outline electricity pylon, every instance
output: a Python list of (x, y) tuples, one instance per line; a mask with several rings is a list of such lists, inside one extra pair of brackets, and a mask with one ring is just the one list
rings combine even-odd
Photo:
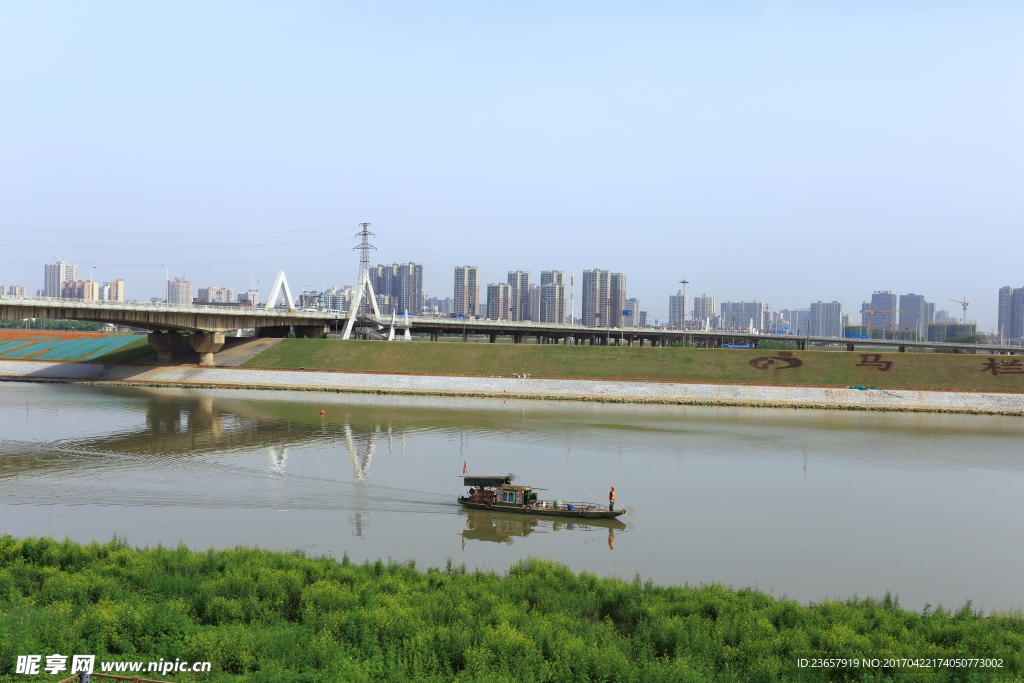
[(349, 339), (364, 296), (368, 296), (370, 307), (374, 314), (379, 316), (380, 312), (369, 276), (369, 251), (377, 249), (368, 243), (368, 238), (374, 234), (368, 230), (370, 223), (359, 223), (362, 229), (355, 237), (361, 237), (361, 244), (352, 250), (361, 250), (359, 280), (354, 298), (350, 303), (347, 320), (343, 334), (342, 339)]

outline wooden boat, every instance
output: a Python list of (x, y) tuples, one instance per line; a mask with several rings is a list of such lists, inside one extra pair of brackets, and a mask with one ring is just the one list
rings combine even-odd
[(611, 510), (608, 506), (587, 502), (570, 502), (559, 500), (540, 500), (535, 487), (514, 485), (512, 475), (500, 476), (478, 476), (462, 475), (465, 487), (470, 488), (467, 495), (459, 496), (458, 501), (462, 506), (473, 509), (480, 509), (533, 515), (582, 519), (608, 519), (615, 518), (625, 513), (628, 509)]

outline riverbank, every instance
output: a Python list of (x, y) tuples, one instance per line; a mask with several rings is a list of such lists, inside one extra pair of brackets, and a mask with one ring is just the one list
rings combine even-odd
[(203, 387), (471, 397), (694, 405), (937, 412), (1024, 415), (1024, 393), (893, 390), (802, 386), (755, 386), (669, 382), (573, 380), (508, 377), (441, 376), (241, 368), (207, 368), (195, 366), (151, 366), (147, 365), (0, 360), (0, 381), (29, 381), (176, 387)]
[(243, 367), (386, 373), (422, 375), (453, 375), (481, 377), (528, 375), (538, 378), (553, 379), (827, 387), (877, 386), (883, 389), (1010, 392), (1024, 392), (1024, 365), (1019, 357), (964, 354), (901, 353), (888, 350), (830, 351), (784, 351), (768, 349), (726, 349), (540, 345), (532, 344), (394, 343), (300, 339), (286, 339), (243, 363)]
[[(805, 605), (748, 588), (735, 589), (717, 585), (662, 586), (574, 572), (556, 562), (534, 559), (519, 562), (503, 575), (457, 566), (419, 570), (413, 562), (363, 563), (246, 548), (194, 552), (185, 547), (136, 549), (121, 541), (90, 545), (0, 536), (0, 638), (0, 668), (4, 680), (50, 680), (48, 676), (15, 675), (12, 668), (21, 654), (94, 653), (97, 662), (178, 660), (212, 662), (210, 675), (174, 674), (173, 681), (591, 681), (847, 680), (852, 681), (968, 680), (1018, 680), (1024, 671), (1024, 618), (1019, 614), (981, 614), (968, 604), (953, 612), (938, 606), (918, 612), (901, 608), (897, 598), (855, 599)], [(919, 667), (885, 664), (892, 659), (935, 660), (979, 658), (968, 670), (951, 663)], [(856, 659), (857, 666), (801, 667), (804, 659)]]

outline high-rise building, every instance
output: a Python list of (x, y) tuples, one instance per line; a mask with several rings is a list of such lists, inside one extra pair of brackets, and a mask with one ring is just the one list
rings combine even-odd
[(694, 321), (699, 325), (703, 324), (711, 318), (717, 316), (716, 299), (705, 294), (694, 298), (692, 316)]
[(594, 269), (583, 271), (582, 314), (582, 325), (593, 327), (621, 327), (626, 300), (626, 275), (621, 273), (612, 273), (606, 270)]
[(611, 327), (622, 327), (624, 324), (624, 316), (623, 311), (626, 310), (627, 290), (627, 278), (625, 274), (619, 273), (611, 273), (609, 285), (611, 302)]
[(433, 313), (447, 315), (452, 312), (453, 301), (451, 297), (440, 298), (436, 297), (428, 297), (425, 301), (425, 306), (424, 310)]
[(468, 316), (480, 316), (480, 276), (478, 267), (470, 266), (457, 266), (455, 270), (454, 285), (453, 308), (452, 313)]
[(529, 314), (527, 319), (533, 321), (540, 321), (541, 296), (541, 286), (538, 284), (531, 284), (529, 294)]
[(914, 335), (920, 339), (927, 339), (928, 325), (934, 321), (934, 304), (926, 302), (924, 296), (911, 293), (899, 296), (899, 330)]
[(235, 302), (235, 290), (228, 287), (206, 287), (198, 289), (198, 298), (210, 303), (231, 303)]
[(530, 319), (529, 304), (531, 273), (526, 271), (509, 271), (507, 281), (510, 288), (511, 303), (509, 307), (513, 308), (511, 320), (521, 321)]
[[(1024, 287), (1016, 288), (1006, 286), (999, 289), (998, 314), (998, 334), (1002, 343), (1024, 339)], [(968, 321), (961, 321), (962, 324)]]
[(44, 283), (43, 296), (54, 297), (61, 297), (62, 283), (72, 281), (78, 281), (78, 266), (69, 264), (60, 259), (56, 264), (44, 264)]
[(62, 282), (59, 294), (60, 298), (86, 300), (99, 300), (100, 297), (99, 284), (93, 281), (80, 281), (79, 280)]
[(810, 334), (808, 322), (809, 318), (809, 309), (783, 309), (779, 311), (779, 316), (782, 324), (779, 328), (792, 335), (805, 335)]
[(639, 315), (639, 327), (648, 327), (650, 324), (650, 319), (648, 311), (644, 310), (640, 310)]
[(897, 312), (897, 296), (890, 291), (875, 291), (872, 295), (870, 302), (864, 310), (868, 311), (863, 322), (871, 331), (877, 331), (881, 334), (888, 335), (890, 330), (895, 330), (898, 323)]
[(541, 295), (539, 319), (543, 323), (562, 324), (567, 322), (565, 275), (563, 271), (550, 270), (541, 272)]
[(677, 290), (677, 294), (669, 296), (669, 328), (680, 328), (684, 323), (688, 306), (687, 296), (683, 295), (682, 290)]
[(167, 282), (167, 303), (171, 305), (186, 306), (191, 306), (193, 302), (193, 282), (186, 280), (183, 276)]
[(742, 302), (722, 302), (721, 307), (722, 324), (731, 329), (740, 329), (752, 326), (755, 330), (763, 329), (764, 319), (764, 304), (756, 301), (750, 302), (740, 301)]
[(831, 302), (823, 302), (819, 301), (810, 304), (808, 316), (808, 332), (811, 336), (838, 337), (843, 337), (843, 317), (841, 303), (835, 301)]
[(511, 320), (514, 312), (512, 303), (513, 298), (513, 294), (511, 286), (505, 283), (492, 283), (487, 286), (487, 318), (493, 320)]
[(590, 327), (604, 327), (608, 321), (609, 299), (609, 288), (610, 272), (606, 270), (594, 269), (582, 271), (582, 294), (581, 313), (582, 325)]
[(634, 298), (630, 298), (626, 300), (625, 308), (623, 309), (629, 313), (623, 316), (623, 326), (628, 327), (634, 327), (643, 326), (641, 319), (640, 303), (638, 299)]
[(24, 286), (16, 285), (11, 285), (8, 290), (8, 294), (12, 296), (19, 296), (23, 297), (27, 295), (26, 293), (26, 289)]
[(258, 290), (249, 290), (251, 291), (241, 292), (237, 294), (237, 302), (249, 306), (255, 307), (259, 302), (259, 297)]
[(410, 262), (399, 264), (377, 265), (370, 268), (369, 275), (375, 295), (385, 295), (388, 301), (386, 308), (381, 308), (382, 315), (392, 313), (418, 315), (423, 311), (423, 294), (422, 290), (423, 274), (423, 265)]
[(125, 284), (123, 278), (118, 278), (109, 282), (108, 300), (113, 301), (125, 301)]

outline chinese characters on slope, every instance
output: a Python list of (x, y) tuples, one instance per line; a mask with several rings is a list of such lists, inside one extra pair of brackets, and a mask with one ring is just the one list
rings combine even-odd
[[(801, 367), (804, 363), (790, 351), (781, 351), (775, 356), (767, 356), (754, 358), (749, 361), (750, 366), (759, 370), (786, 370)], [(993, 375), (1024, 375), (1024, 363), (1019, 359), (1006, 359), (995, 357), (988, 357), (987, 362), (983, 364), (980, 372), (989, 372)], [(856, 354), (861, 358), (860, 363), (854, 363), (855, 367), (874, 368), (881, 372), (886, 372), (892, 369), (894, 360), (883, 360), (881, 353)]]

